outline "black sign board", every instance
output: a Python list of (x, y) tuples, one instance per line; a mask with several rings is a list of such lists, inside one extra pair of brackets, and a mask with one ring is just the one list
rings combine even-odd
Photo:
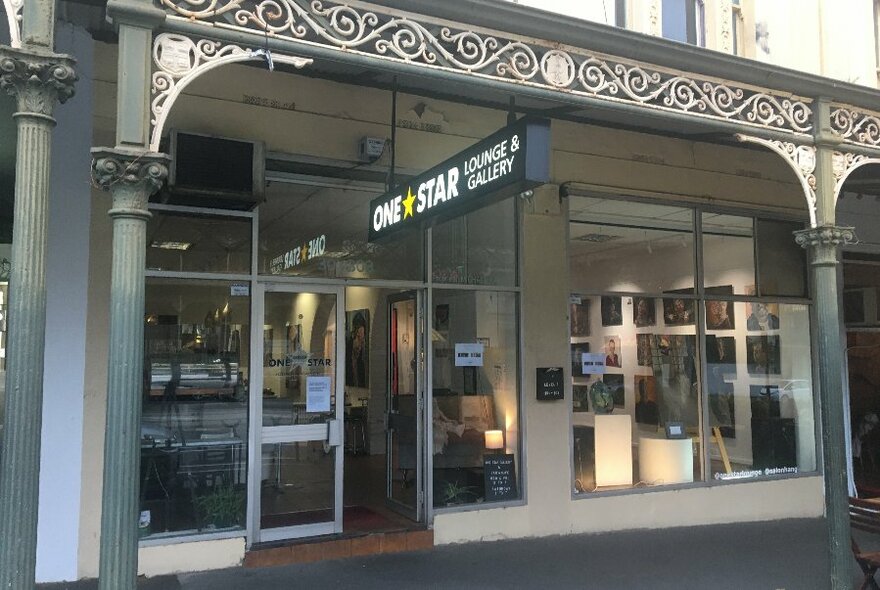
[(537, 392), (537, 400), (542, 401), (560, 400), (564, 399), (563, 369), (560, 367), (554, 367), (550, 368), (537, 368), (536, 382)]
[(369, 241), (375, 241), (404, 229), (419, 228), (475, 210), (548, 182), (550, 157), (550, 125), (548, 120), (526, 118), (508, 126), (388, 193), (370, 202)]
[(485, 501), (497, 501), (516, 500), (518, 497), (514, 455), (510, 454), (484, 455), (484, 471)]

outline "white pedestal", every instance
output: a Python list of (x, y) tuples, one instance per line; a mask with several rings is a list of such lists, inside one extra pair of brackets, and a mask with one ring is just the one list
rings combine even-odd
[(693, 442), (691, 438), (679, 439), (670, 439), (650, 437), (639, 437), (639, 474), (642, 481), (649, 485), (663, 485), (693, 482)]
[(595, 466), (596, 486), (632, 486), (632, 419), (627, 413), (618, 415), (595, 415)]

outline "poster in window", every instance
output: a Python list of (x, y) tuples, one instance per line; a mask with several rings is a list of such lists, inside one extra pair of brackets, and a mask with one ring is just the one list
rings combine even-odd
[(346, 361), (345, 382), (347, 386), (365, 388), (369, 386), (369, 318), (369, 310), (365, 309), (346, 311)]

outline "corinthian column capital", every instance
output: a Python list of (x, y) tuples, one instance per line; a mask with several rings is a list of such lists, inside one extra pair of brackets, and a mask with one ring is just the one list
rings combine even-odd
[(93, 159), (93, 178), (96, 184), (104, 190), (111, 191), (113, 198), (113, 207), (109, 213), (111, 217), (123, 216), (148, 217), (147, 204), (150, 196), (160, 189), (167, 176), (169, 157), (162, 153), (105, 148), (93, 148), (91, 151)]
[(847, 227), (826, 225), (813, 228), (807, 229), (794, 232), (796, 242), (803, 247), (807, 248), (821, 246), (827, 246), (836, 247), (846, 245), (856, 240), (853, 227)]
[(17, 114), (51, 118), (56, 103), (64, 103), (74, 95), (74, 85), (78, 78), (74, 68), (75, 60), (69, 56), (47, 52), (36, 52), (32, 49), (28, 51), (0, 46), (0, 88), (17, 99)]

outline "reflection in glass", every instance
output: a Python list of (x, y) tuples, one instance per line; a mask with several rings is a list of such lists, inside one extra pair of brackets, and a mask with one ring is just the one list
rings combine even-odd
[(516, 199), (506, 199), (500, 202), (446, 222), (435, 227), (433, 233), (433, 281), (439, 283), (505, 286), (514, 286), (516, 282)]
[(262, 445), (261, 458), (261, 468), (260, 525), (263, 529), (332, 522), (334, 518), (335, 498), (335, 451), (326, 449), (323, 441), (306, 441)]
[(753, 224), (754, 218), (712, 213), (702, 213), (704, 282), (707, 294), (741, 295), (746, 294), (754, 294), (755, 276), (755, 250)]
[(213, 215), (178, 213), (154, 210), (147, 229), (146, 269), (191, 272), (249, 273), (251, 265), (251, 238), (252, 220), (246, 217), (225, 217)]
[[(433, 337), (433, 402), (432, 446), (434, 474), (434, 505), (440, 507), (495, 500), (497, 490), (486, 488), (485, 461), (499, 455), (512, 456), (519, 474), (518, 382), (516, 294), (493, 292), (434, 290)], [(501, 430), (505, 448), (497, 450), (486, 448), (486, 431)], [(471, 355), (475, 349), (483, 354), (478, 360), (468, 361), (459, 355), (463, 353), (462, 345), (471, 346), (466, 354)], [(515, 477), (511, 494), (514, 499), (521, 496)]]
[(369, 201), (383, 192), (383, 188), (348, 187), (344, 185), (323, 186), (274, 182), (267, 188), (267, 201), (260, 206), (259, 251), (259, 274), (272, 275), (333, 278), (423, 280), (422, 231), (401, 232), (379, 243), (368, 242)]
[[(263, 381), (262, 404), (264, 426), (282, 426), (323, 422), (333, 415), (335, 402), (336, 356), (336, 295), (331, 293), (298, 293), (269, 291), (265, 296), (263, 336)], [(308, 407), (306, 393), (310, 380), (328, 379), (325, 389), (330, 397), (322, 407)]]
[(231, 283), (148, 279), (145, 292), (145, 381), (141, 431), (140, 536), (167, 533), (191, 533), (243, 527), (246, 489), (248, 406), (249, 297), (231, 295)]
[(578, 271), (571, 274), (572, 288), (575, 292), (692, 293), (694, 286), (694, 256), (693, 213), (691, 209), (617, 200), (570, 196), (569, 200), (570, 232), (569, 252), (572, 268)]

